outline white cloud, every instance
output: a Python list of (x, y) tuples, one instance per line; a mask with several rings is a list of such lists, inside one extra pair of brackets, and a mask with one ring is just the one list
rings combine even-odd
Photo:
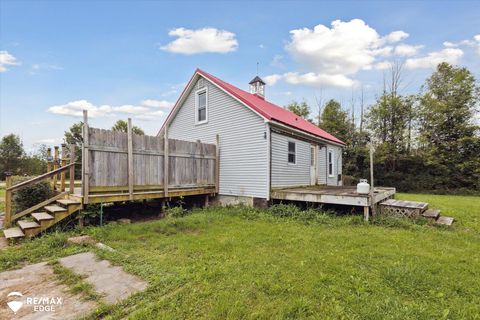
[(7, 66), (9, 66), (18, 65), (19, 63), (15, 57), (8, 52), (6, 51), (0, 51), (0, 73), (8, 71), (7, 70)]
[(282, 55), (276, 54), (273, 58), (270, 64), (271, 66), (279, 68), (284, 68), (284, 66), (282, 62), (284, 57)]
[(416, 46), (405, 44), (400, 44), (396, 46), (394, 51), (395, 55), (402, 56), (413, 56), (417, 54), (418, 50), (424, 47), (423, 45), (414, 45)]
[(172, 103), (168, 101), (164, 100), (158, 100), (148, 99), (142, 101), (141, 104), (147, 107), (162, 108), (166, 109), (170, 109), (172, 107)]
[(474, 40), (476, 41), (477, 45), (477, 52), (479, 56), (480, 54), (480, 34), (474, 36)]
[(426, 56), (414, 58), (407, 59), (405, 63), (405, 67), (409, 69), (426, 68), (435, 68), (439, 64), (443, 62), (447, 62), (451, 64), (456, 64), (460, 59), (463, 55), (463, 51), (458, 48), (451, 48), (447, 47), (439, 51), (429, 52)]
[(394, 49), (391, 45), (408, 37), (407, 33), (403, 31), (394, 31), (382, 37), (374, 28), (368, 26), (362, 19), (355, 19), (348, 21), (334, 20), (330, 27), (320, 24), (311, 29), (307, 28), (290, 30), (291, 39), (285, 48), (299, 64), (303, 72), (291, 72), (280, 75), (273, 75), (266, 77), (272, 85), (281, 79), (292, 84), (302, 84), (316, 86), (320, 85), (342, 87), (351, 87), (357, 83), (352, 77), (361, 70), (369, 70), (375, 67), (375, 63), (379, 58), (391, 55)]
[(177, 28), (169, 31), (168, 35), (174, 37), (178, 37), (175, 40), (159, 48), (166, 51), (188, 55), (202, 53), (226, 53), (234, 51), (238, 48), (238, 44), (235, 34), (231, 32), (214, 28), (203, 28), (194, 30), (183, 28)]
[(162, 100), (147, 99), (147, 100), (142, 101), (140, 105), (124, 105), (116, 106), (104, 105), (96, 106), (86, 100), (80, 100), (72, 101), (62, 105), (50, 106), (47, 111), (51, 113), (70, 116), (79, 117), (83, 116), (83, 110), (87, 110), (90, 117), (94, 118), (103, 117), (115, 117), (120, 114), (125, 115), (142, 120), (153, 120), (162, 118), (166, 114), (167, 110), (173, 106), (173, 103)]
[(390, 69), (392, 65), (392, 62), (390, 61), (382, 61), (375, 64), (374, 68), (378, 70), (383, 70)]
[(381, 39), (384, 41), (390, 43), (398, 42), (405, 39), (409, 36), (409, 34), (405, 32), (400, 30), (401, 31), (396, 31), (392, 32), (386, 36)]
[(274, 75), (271, 75), (263, 77), (263, 79), (266, 83), (266, 84), (271, 86), (275, 85), (278, 81), (282, 79), (282, 75), (276, 74), (272, 74)]
[(463, 40), (456, 43), (448, 41), (444, 41), (443, 45), (448, 48), (457, 48), (463, 46), (471, 47), (476, 48), (476, 51), (479, 56), (480, 54), (480, 34), (478, 34), (469, 39)]
[(286, 82), (290, 84), (296, 85), (300, 84), (314, 86), (324, 86), (347, 87), (351, 87), (355, 85), (356, 81), (349, 78), (341, 74), (327, 75), (329, 74), (320, 74), (312, 72), (306, 73), (301, 74), (297, 72), (289, 72), (282, 75), (278, 74), (275, 74), (264, 77), (265, 82), (269, 85), (273, 85), (280, 80), (284, 80)]
[(58, 70), (63, 70), (63, 67), (51, 64), (33, 64), (30, 69), (30, 74), (34, 75), (39, 73), (40, 71), (45, 70), (55, 70), (60, 71)]
[(402, 31), (396, 31), (382, 38), (377, 31), (366, 24), (363, 20), (358, 19), (354, 19), (348, 22), (336, 20), (331, 23), (331, 29), (323, 25), (318, 25), (311, 29), (305, 28), (290, 31), (291, 35), (291, 41), (287, 46), (287, 50), (302, 64), (318, 73), (351, 75), (373, 64), (377, 56), (387, 55), (391, 53), (392, 48), (383, 44), (399, 41), (408, 35)]

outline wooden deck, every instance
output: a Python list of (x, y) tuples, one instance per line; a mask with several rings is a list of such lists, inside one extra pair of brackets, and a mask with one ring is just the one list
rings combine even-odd
[(81, 202), (83, 204), (87, 203), (91, 204), (100, 203), (121, 202), (134, 200), (162, 199), (198, 195), (212, 195), (216, 193), (216, 189), (215, 186), (205, 186), (203, 187), (194, 187), (172, 188), (168, 188), (168, 195), (165, 195), (164, 190), (133, 191), (133, 197), (131, 197), (129, 192), (116, 192), (108, 191), (96, 193), (92, 193), (88, 195), (88, 200), (85, 202), (85, 197), (81, 195), (81, 188), (76, 188), (74, 193), (68, 196), (70, 199), (74, 199)]
[(271, 199), (299, 201), (320, 203), (366, 207), (370, 207), (374, 204), (376, 204), (383, 200), (394, 196), (396, 191), (395, 188), (387, 187), (374, 187), (373, 201), (368, 194), (358, 194), (356, 191), (356, 187), (344, 187), (322, 186), (305, 186), (301, 187), (276, 189), (272, 190), (270, 195)]

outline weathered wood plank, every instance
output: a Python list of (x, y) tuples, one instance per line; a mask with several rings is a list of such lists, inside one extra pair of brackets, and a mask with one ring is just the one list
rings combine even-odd
[[(134, 177), (133, 156), (133, 140), (132, 125), (131, 118), (128, 118), (127, 133), (128, 145), (127, 143), (128, 155), (128, 178), (129, 192), (130, 200), (133, 200), (133, 195)], [(140, 170), (142, 169), (141, 167)]]

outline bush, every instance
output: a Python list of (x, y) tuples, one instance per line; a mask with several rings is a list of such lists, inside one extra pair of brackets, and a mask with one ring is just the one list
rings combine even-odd
[(78, 213), (78, 219), (83, 219), (83, 223), (86, 225), (90, 225), (94, 224), (99, 223), (100, 219), (100, 213), (101, 207), (100, 209), (100, 204), (91, 204), (84, 206), (84, 208)]
[(180, 205), (181, 206), (170, 207), (165, 210), (167, 218), (168, 217), (176, 218), (183, 217), (187, 214), (188, 211)]
[(296, 206), (292, 204), (276, 204), (269, 207), (268, 211), (272, 216), (282, 218), (288, 217), (292, 218), (296, 218), (300, 216), (301, 214), (301, 210)]
[[(40, 182), (35, 184), (34, 184), (13, 192), (12, 204), (13, 212), (17, 213), (29, 208), (45, 200), (46, 200), (52, 196), (52, 190), (50, 184), (47, 182)], [(15, 182), (18, 182), (27, 180), (31, 177), (22, 177)]]

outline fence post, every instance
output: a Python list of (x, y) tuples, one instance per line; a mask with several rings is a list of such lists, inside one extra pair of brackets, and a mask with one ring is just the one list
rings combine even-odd
[(169, 174), (169, 144), (167, 131), (169, 126), (165, 126), (164, 137), (164, 196), (168, 198), (168, 194)]
[(82, 133), (83, 135), (82, 158), (82, 167), (83, 171), (82, 180), (82, 192), (84, 204), (89, 204), (88, 194), (89, 196), (89, 178), (90, 174), (89, 167), (89, 141), (88, 114), (87, 110), (83, 110), (83, 129)]
[[(63, 143), (61, 145), (61, 167), (65, 167), (67, 162), (66, 161), (66, 145), (67, 144)], [(61, 176), (61, 185), (60, 189), (62, 193), (63, 192), (65, 191), (65, 175), (66, 175), (65, 171), (62, 171), (60, 176)]]
[[(75, 167), (76, 166), (72, 165), (69, 170), (69, 190), (70, 194), (73, 194), (74, 192), (75, 172)], [(74, 158), (76, 157), (75, 150), (75, 144), (70, 144), (70, 164), (74, 164), (76, 159)]]
[(216, 153), (215, 157), (216, 161), (215, 166), (215, 191), (218, 195), (219, 190), (220, 176), (219, 178), (220, 172), (220, 141), (219, 134), (217, 134), (216, 137)]
[[(59, 146), (54, 146), (54, 160), (53, 169), (55, 170), (59, 168)], [(54, 192), (57, 188), (57, 184), (58, 174), (55, 174), (53, 177), (53, 190)]]
[(6, 188), (5, 197), (5, 227), (10, 227), (11, 225), (11, 217), (12, 211), (11, 213), (12, 208), (11, 204), (12, 198), (12, 191), (7, 190), (12, 186), (12, 173), (10, 172), (5, 172), (6, 180), (6, 185), (5, 190)]
[[(47, 148), (47, 172), (48, 172), (52, 171), (53, 163), (52, 150), (49, 146), (49, 148)], [(49, 179), (50, 184), (51, 182), (51, 180), (53, 179)]]
[(131, 118), (128, 118), (127, 135), (127, 150), (128, 172), (128, 177), (129, 199), (133, 201), (134, 174), (133, 167), (133, 141), (132, 126), (132, 122)]
[(52, 159), (53, 161), (52, 155), (51, 148), (47, 148), (47, 172), (50, 172), (52, 169)]

